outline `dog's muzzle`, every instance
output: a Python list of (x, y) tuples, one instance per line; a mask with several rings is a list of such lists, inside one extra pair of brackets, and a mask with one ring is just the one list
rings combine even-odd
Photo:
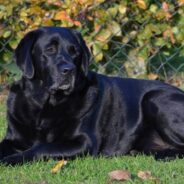
[(74, 89), (76, 74), (76, 66), (72, 63), (66, 62), (62, 62), (58, 64), (57, 64), (55, 68), (55, 77), (54, 75), (50, 75), (52, 76), (51, 83), (52, 84), (49, 90), (51, 94), (54, 94), (59, 91), (64, 93), (65, 95), (69, 95)]
[(64, 78), (64, 80), (59, 80), (61, 79), (56, 80), (53, 84), (49, 89), (50, 94), (54, 95), (55, 93), (61, 91), (59, 92), (63, 92), (63, 94), (68, 95), (74, 90), (75, 82), (75, 74), (73, 74), (69, 76), (65, 78), (65, 77), (62, 76), (61, 78), (63, 79)]

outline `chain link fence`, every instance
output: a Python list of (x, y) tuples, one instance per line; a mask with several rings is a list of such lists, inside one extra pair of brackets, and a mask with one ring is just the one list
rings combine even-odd
[[(152, 22), (154, 25), (154, 21), (145, 21), (141, 23), (135, 22), (135, 17), (140, 15), (136, 13), (133, 13), (126, 22), (121, 25), (121, 29), (123, 37), (122, 41), (118, 41), (112, 38), (113, 37), (109, 38), (110, 45), (113, 44), (105, 55), (105, 62), (101, 62), (98, 66), (94, 61), (92, 67), (96, 66), (98, 72), (103, 73), (125, 77), (144, 78), (154, 80), (161, 80), (184, 89), (184, 39), (182, 38), (180, 44), (176, 43), (174, 37), (173, 32), (165, 31), (162, 35), (164, 39), (171, 43), (167, 48), (166, 44), (161, 44), (147, 43), (146, 40), (141, 45), (141, 47), (145, 49), (145, 51), (148, 46), (150, 51), (148, 58), (140, 57), (138, 52), (142, 49), (137, 49), (140, 45), (136, 42), (134, 42), (134, 38), (142, 32), (146, 32), (145, 29)], [(168, 16), (172, 17), (177, 16), (178, 12), (177, 9), (181, 6), (173, 3), (173, 6), (170, 10), (167, 6), (165, 11), (170, 12)], [(158, 6), (164, 8), (164, 3), (159, 1), (154, 1)], [(156, 32), (152, 37), (153, 42), (158, 40), (158, 35)], [(184, 27), (184, 21), (182, 25)], [(112, 35), (116, 37), (116, 34)], [(184, 31), (183, 29), (179, 31)], [(162, 24), (162, 21), (159, 22)], [(116, 33), (119, 35), (119, 32)], [(176, 2), (177, 1), (171, 1)]]
[[(154, 80), (161, 80), (179, 87), (184, 87), (184, 56), (180, 54), (182, 53), (184, 48), (184, 45), (175, 45), (174, 43), (170, 49), (172, 51), (171, 54), (164, 50), (164, 46), (152, 46), (152, 51), (149, 56), (146, 60), (138, 56), (136, 46), (133, 42), (131, 37), (124, 32), (126, 38), (125, 43), (109, 39), (109, 43), (113, 45), (108, 52), (110, 53), (105, 53), (104, 57), (105, 62), (96, 63), (93, 55), (92, 61), (91, 68), (96, 71), (110, 75), (117, 75), (123, 77), (144, 78)], [(138, 25), (136, 29), (140, 31), (142, 30), (142, 25)], [(147, 43), (141, 46), (146, 48)], [(124, 28), (122, 25), (122, 31)]]
[[(106, 39), (104, 42), (104, 46), (109, 46), (106, 48), (102, 48), (99, 52), (92, 56), (92, 61), (89, 69), (108, 75), (117, 75), (123, 77), (129, 77), (162, 80), (182, 88), (184, 88), (184, 41), (178, 42), (175, 37), (182, 31), (175, 27), (172, 27), (172, 30), (166, 29), (161, 33), (157, 31), (156, 23), (162, 26), (162, 19), (155, 23), (155, 20), (147, 19), (144, 20), (144, 13), (141, 15), (143, 19), (142, 21), (137, 21), (136, 17), (140, 16), (140, 12), (130, 12), (129, 15), (123, 16), (121, 21), (119, 22), (120, 28)], [(13, 51), (12, 47), (9, 46), (13, 44), (14, 35), (9, 36), (7, 32), (3, 39), (0, 39), (0, 80), (2, 85), (5, 82), (15, 80), (20, 77), (20, 72), (12, 61)], [(168, 20), (163, 20), (163, 25), (170, 21), (170, 17), (178, 16), (178, 11), (176, 11), (179, 6), (175, 2), (170, 10), (166, 5), (164, 6), (163, 2), (158, 1), (154, 1), (156, 6), (159, 7), (167, 13)], [(92, 42), (89, 47), (93, 50), (92, 46), (96, 39), (99, 39), (94, 34)], [(100, 60), (96, 62), (96, 58), (103, 53)], [(113, 18), (117, 20), (118, 14)], [(6, 22), (1, 22), (1, 24), (6, 25)], [(83, 20), (83, 27), (85, 24), (85, 20)], [(103, 29), (103, 25), (101, 25), (101, 29)], [(104, 35), (105, 39), (108, 35)], [(91, 34), (88, 32), (84, 34)], [(96, 34), (98, 37), (98, 32)], [(5, 61), (9, 60), (9, 62)]]

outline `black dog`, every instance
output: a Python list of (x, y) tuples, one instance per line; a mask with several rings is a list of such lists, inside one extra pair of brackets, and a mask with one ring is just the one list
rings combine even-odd
[(115, 77), (109, 77), (92, 72), (88, 72), (88, 66), (90, 58), (90, 54), (80, 34), (73, 30), (65, 28), (51, 27), (44, 27), (29, 33), (23, 38), (15, 51), (16, 62), (23, 73), (22, 79), (12, 85), (7, 103), (8, 108), (7, 112), (8, 124), (7, 133), (4, 139), (0, 144), (0, 157), (2, 163), (11, 164), (16, 164), (35, 159), (51, 157), (52, 158), (71, 158), (88, 154), (95, 156), (100, 154), (105, 156), (122, 155), (129, 154), (134, 151), (149, 154), (153, 154), (159, 157), (172, 156), (182, 156), (184, 152), (184, 92), (172, 86), (156, 81), (129, 79), (123, 79)]

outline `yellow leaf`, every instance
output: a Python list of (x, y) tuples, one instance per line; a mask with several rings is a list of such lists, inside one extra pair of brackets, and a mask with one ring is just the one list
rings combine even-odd
[(30, 23), (29, 22), (29, 20), (26, 16), (22, 16), (21, 18), (20, 16), (20, 20), (26, 24)]
[(151, 4), (149, 9), (151, 9), (149, 10), (153, 13), (157, 13), (158, 9), (158, 6), (154, 4)]
[(93, 21), (94, 18), (93, 17), (88, 15), (87, 18), (89, 21)]
[(43, 21), (43, 25), (48, 26), (54, 26), (54, 24), (52, 20), (50, 19), (44, 19)]
[(109, 38), (111, 35), (111, 31), (108, 29), (102, 29), (96, 36), (96, 40), (103, 42), (104, 42), (109, 39)]
[(148, 79), (153, 80), (154, 80), (158, 79), (158, 75), (153, 73), (149, 73), (151, 74), (148, 74)]
[(44, 12), (42, 8), (38, 6), (34, 6), (27, 10), (28, 11), (29, 9), (29, 13), (32, 14), (42, 14)]
[(27, 12), (21, 11), (20, 14), (21, 17), (27, 17)]
[(83, 5), (88, 6), (94, 3), (94, 1), (92, 0), (75, 0), (75, 2), (79, 4), (85, 6)]
[(99, 53), (94, 57), (96, 62), (98, 62), (102, 60), (103, 58), (103, 53), (101, 52)]
[(68, 15), (66, 11), (59, 11), (61, 12), (57, 12), (54, 17), (54, 20), (58, 20), (63, 21), (62, 23), (64, 27), (64, 25), (68, 27), (69, 27), (74, 25), (80, 27), (81, 25), (82, 24), (78, 21), (72, 20), (69, 15)]
[(101, 3), (105, 2), (105, 0), (95, 0), (95, 3)]
[(70, 17), (67, 15), (66, 11), (60, 11), (56, 13), (54, 19), (55, 20), (64, 20), (71, 21)]
[(103, 46), (103, 50), (108, 50), (109, 49), (109, 45), (108, 44), (104, 44)]
[(127, 9), (128, 8), (124, 5), (119, 5), (119, 12), (124, 15), (126, 13)]
[(0, 84), (5, 83), (7, 81), (7, 77), (6, 73), (1, 73), (0, 76)]
[(12, 59), (12, 54), (8, 52), (5, 52), (3, 55), (3, 60), (6, 62), (10, 62)]
[(139, 7), (140, 8), (145, 10), (147, 8), (146, 4), (144, 0), (137, 0), (137, 3)]
[(59, 0), (47, 0), (47, 2), (49, 5), (62, 6), (62, 2)]
[(159, 178), (152, 176), (151, 172), (149, 171), (139, 171), (137, 175), (140, 179), (145, 180), (151, 180), (157, 182), (159, 182)]
[(115, 36), (121, 36), (122, 34), (121, 28), (119, 24), (117, 22), (113, 21), (109, 24), (109, 30), (111, 30), (112, 34)]
[(34, 22), (34, 25), (38, 26), (41, 25), (42, 19), (41, 17), (37, 17)]
[(127, 44), (130, 40), (131, 39), (127, 36), (125, 36), (122, 38), (122, 42), (125, 44)]
[(96, 22), (94, 22), (94, 29), (97, 34), (100, 30), (102, 26), (100, 26), (102, 25)]
[(16, 33), (18, 34), (17, 35), (18, 39), (19, 39), (23, 38), (24, 34), (25, 33), (20, 31)]
[(8, 30), (4, 32), (3, 35), (4, 38), (8, 38), (11, 34), (11, 30)]
[(94, 57), (96, 62), (101, 61), (103, 58), (103, 54), (102, 49), (98, 43), (94, 43), (96, 44), (93, 44), (93, 49), (92, 49)]
[(117, 15), (118, 11), (118, 6), (113, 6), (115, 7), (111, 7), (107, 9), (109, 15), (112, 15), (110, 16), (115, 17)]
[(59, 161), (57, 161), (59, 162), (55, 165), (56, 166), (51, 169), (51, 173), (55, 174), (55, 173), (59, 172), (62, 167), (67, 164), (67, 161), (63, 160)]
[(12, 49), (15, 49), (17, 47), (18, 43), (18, 41), (16, 40), (11, 40), (10, 39), (9, 44)]
[(161, 9), (158, 11), (157, 12), (155, 15), (156, 19), (160, 20), (165, 19), (165, 12)]
[(179, 5), (184, 5), (184, 0), (178, 0)]
[(75, 26), (81, 27), (81, 23), (79, 21), (75, 21), (73, 22)]
[(75, 0), (75, 2), (80, 4), (81, 5), (86, 5), (84, 6), (88, 5), (87, 6), (94, 4), (96, 4), (94, 5), (102, 3), (106, 0)]

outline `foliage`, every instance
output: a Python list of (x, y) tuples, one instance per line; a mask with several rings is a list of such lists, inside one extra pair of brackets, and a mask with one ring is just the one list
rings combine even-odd
[[(6, 71), (14, 77), (20, 74), (19, 70), (12, 63), (12, 52), (16, 47), (21, 38), (29, 31), (41, 26), (59, 26), (72, 27), (78, 29), (84, 37), (93, 54), (95, 63), (92, 68), (108, 74), (116, 74), (122, 72), (127, 75), (137, 77), (158, 78), (153, 73), (159, 72), (160, 78), (170, 74), (171, 67), (164, 67), (163, 71), (154, 70), (159, 64), (160, 53), (166, 61), (170, 61), (170, 57), (176, 49), (178, 51), (173, 60), (178, 60), (178, 58), (182, 61), (184, 58), (184, 6), (184, 0), (178, 0), (174, 1), (168, 0), (162, 0), (158, 1), (150, 0), (137, 0), (133, 1), (127, 0), (65, 0), (39, 0), (13, 0), (0, 0), (0, 64), (1, 70)], [(173, 63), (172, 66), (177, 69), (178, 63)], [(183, 71), (184, 67), (179, 67), (178, 73)], [(179, 66), (183, 63), (179, 62)], [(178, 50), (176, 48), (183, 48)]]

